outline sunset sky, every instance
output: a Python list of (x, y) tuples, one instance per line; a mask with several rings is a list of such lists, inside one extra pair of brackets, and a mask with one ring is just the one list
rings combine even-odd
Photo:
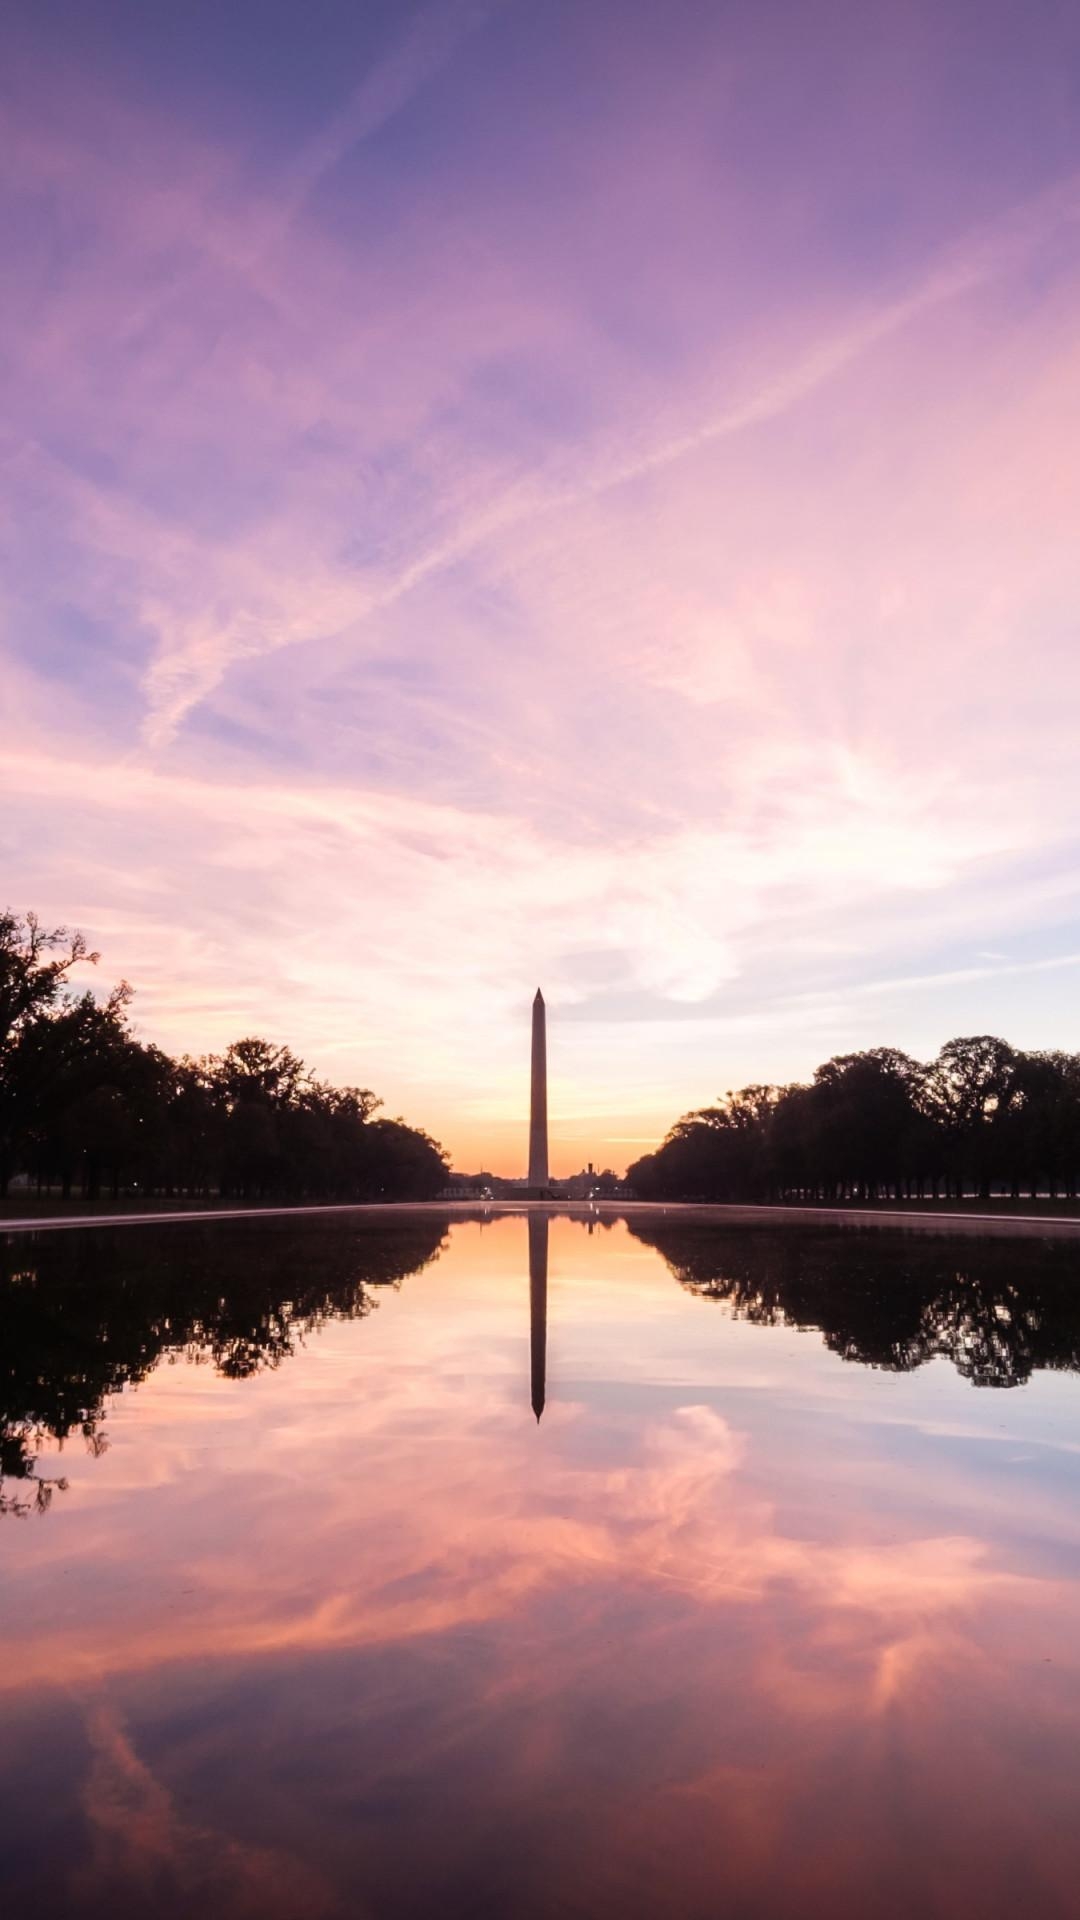
[(306, 0), (14, 0), (5, 13), (0, 188), (0, 631), (3, 649), (0, 903), (80, 925), (103, 955), (98, 983), (131, 978), (140, 1036), (197, 1055), (252, 1031), (289, 1042), (323, 1077), (365, 1084), (444, 1141), (458, 1167), (524, 1172), (530, 1001), (539, 982), (549, 1004), (553, 1172), (636, 1158), (679, 1113), (745, 1081), (801, 1078), (830, 1053), (886, 1042), (926, 1057), (954, 1033), (997, 1031), (1022, 1046), (1080, 1045), (1080, 8), (1063, 0), (742, 0)]

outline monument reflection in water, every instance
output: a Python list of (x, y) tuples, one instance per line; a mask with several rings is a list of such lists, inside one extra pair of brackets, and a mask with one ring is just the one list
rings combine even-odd
[[(4, 1471), (0, 1875), (12, 1911), (52, 1916), (524, 1914), (755, 1915), (1072, 1914), (1080, 1866), (1074, 1787), (1080, 1692), (1075, 1626), (1080, 1580), (1074, 1461), (1080, 1456), (1080, 1244), (830, 1229), (722, 1228), (675, 1213), (583, 1224), (533, 1208), (523, 1217), (224, 1225), (10, 1239), (0, 1297), (0, 1425)], [(545, 1404), (549, 1340), (558, 1390)]]
[(547, 1215), (530, 1213), (528, 1223), (530, 1310), (530, 1370), (531, 1404), (538, 1424), (544, 1410), (546, 1395), (547, 1303), (549, 1224)]

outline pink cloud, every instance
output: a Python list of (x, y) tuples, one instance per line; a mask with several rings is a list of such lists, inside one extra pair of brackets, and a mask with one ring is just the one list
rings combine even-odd
[[(642, 1133), (735, 1079), (806, 1072), (822, 1051), (866, 1037), (859, 993), (884, 980), (959, 978), (988, 942), (1018, 964), (1059, 957), (1074, 774), (1076, 438), (1076, 166), (944, 175), (925, 130), (939, 107), (917, 88), (953, 29), (889, 19), (874, 49), (837, 42), (833, 128), (808, 110), (798, 127), (801, 176), (765, 140), (787, 83), (768, 24), (717, 27), (698, 45), (640, 22), (617, 49), (585, 24), (568, 69), (558, 39), (536, 50), (516, 117), (524, 14), (451, 8), (419, 15), (274, 162), (256, 166), (239, 132), (193, 125), (113, 77), (57, 67), (47, 101), (32, 59), (12, 117), (11, 380), (4, 496), (10, 885), (59, 918), (83, 915), (114, 966), (140, 983), (148, 1032), (199, 1048), (226, 1024), (288, 1020), (327, 1071), (348, 1071), (346, 1034), (386, 1033), (370, 1074), (463, 1150), (505, 1146), (519, 1084), (517, 995), (539, 965), (566, 1005), (619, 1003), (633, 1032), (579, 1028), (563, 1106), (574, 1147), (600, 1111), (612, 1136)], [(869, 172), (910, 159), (890, 244), (858, 271), (850, 249), (867, 242), (842, 139), (860, 143)], [(300, 940), (280, 985), (220, 931), (225, 895), (279, 945)], [(918, 1050), (941, 1042), (954, 1015), (944, 995), (916, 1012), (898, 988), (886, 1036)], [(359, 809), (400, 850), (407, 806), (422, 801), (432, 857), (388, 861), (349, 824)], [(76, 767), (100, 829), (91, 857), (63, 846)], [(309, 888), (299, 860), (319, 875), (326, 953), (301, 952)], [(552, 103), (595, 81), (597, 110), (551, 125)], [(1012, 1006), (987, 975), (978, 1021), (1001, 1025)], [(1014, 1037), (1047, 1044), (1065, 991)], [(170, 924), (191, 944), (183, 976), (169, 982)], [(454, 88), (483, 103), (444, 134)], [(401, 145), (404, 186), (383, 166), (383, 130)], [(739, 117), (747, 86), (763, 103), (760, 129)], [(1006, 941), (1021, 925), (1038, 950), (1014, 957)]]

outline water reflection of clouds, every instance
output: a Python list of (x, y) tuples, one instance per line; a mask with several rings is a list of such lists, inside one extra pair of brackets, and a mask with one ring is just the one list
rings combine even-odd
[(71, 1878), (72, 1903), (98, 1903), (111, 1896), (120, 1911), (153, 1906), (165, 1887), (182, 1900), (211, 1903), (211, 1909), (229, 1914), (231, 1920), (293, 1920), (301, 1913), (316, 1920), (335, 1911), (338, 1903), (318, 1870), (301, 1862), (285, 1848), (246, 1845), (185, 1816), (174, 1796), (136, 1751), (119, 1712), (98, 1696), (88, 1703), (84, 1722), (92, 1761), (81, 1798), (91, 1841), (89, 1856)]
[[(162, 1467), (151, 1416), (143, 1485), (136, 1499), (122, 1475), (113, 1500), (99, 1497), (83, 1543), (68, 1537), (47, 1560), (96, 1567), (104, 1602), (97, 1617), (85, 1606), (77, 1623), (27, 1621), (24, 1647), (7, 1680), (133, 1671), (165, 1659), (373, 1645), (506, 1617), (535, 1594), (576, 1588), (671, 1589), (704, 1610), (759, 1603), (774, 1589), (798, 1593), (804, 1605), (875, 1621), (886, 1645), (904, 1628), (1012, 1588), (1020, 1577), (994, 1570), (986, 1542), (963, 1536), (917, 1538), (882, 1544), (798, 1537), (778, 1524), (775, 1505), (739, 1477), (749, 1441), (710, 1407), (688, 1405), (644, 1422), (633, 1441), (622, 1434), (623, 1465), (599, 1465), (591, 1452), (597, 1416), (583, 1407), (555, 1411), (556, 1445), (539, 1464), (504, 1410), (482, 1409), (464, 1427), (461, 1392), (433, 1386), (422, 1423), (410, 1394), (398, 1403), (388, 1380), (375, 1394), (341, 1388), (333, 1419), (325, 1405), (305, 1456), (297, 1455), (295, 1424), (268, 1415), (254, 1460), (217, 1454), (212, 1471), (183, 1446)], [(101, 1577), (107, 1565), (139, 1571), (127, 1596)], [(453, 1425), (454, 1448), (441, 1444), (442, 1419)]]
[[(778, 1363), (774, 1391), (726, 1389), (727, 1409), (675, 1384), (657, 1394), (648, 1347), (650, 1284), (665, 1328), (677, 1303), (688, 1363), (724, 1374), (728, 1335), (767, 1340), (636, 1268), (614, 1398), (599, 1380), (566, 1380), (571, 1227), (553, 1225), (550, 1300), (551, 1391), (539, 1431), (529, 1413), (529, 1299), (522, 1223), (509, 1221), (482, 1249), (469, 1233), (361, 1324), (330, 1324), (282, 1370), (238, 1383), (182, 1366), (159, 1369), (124, 1407), (112, 1451), (79, 1475), (62, 1518), (29, 1532), (3, 1690), (66, 1686), (85, 1702), (94, 1757), (83, 1795), (101, 1885), (159, 1871), (190, 1890), (189, 1860), (208, 1857), (228, 1911), (290, 1910), (337, 1912), (333, 1888), (361, 1871), (386, 1872), (387, 1851), (421, 1821), (432, 1861), (463, 1860), (503, 1813), (523, 1844), (545, 1835), (551, 1884), (572, 1872), (583, 1906), (619, 1898), (634, 1913), (663, 1905), (662, 1866), (678, 1883), (684, 1912), (705, 1912), (721, 1861), (728, 1897), (752, 1905), (766, 1877), (815, 1914), (843, 1887), (869, 1890), (894, 1833), (879, 1797), (895, 1789), (916, 1827), (941, 1799), (953, 1831), (937, 1865), (949, 1873), (982, 1840), (976, 1803), (1009, 1797), (1009, 1821), (1034, 1829), (1065, 1792), (1049, 1763), (1016, 1783), (1015, 1758), (1033, 1716), (1056, 1754), (1075, 1721), (1074, 1581), (1041, 1565), (1024, 1529), (1052, 1525), (1056, 1495), (1046, 1490), (1037, 1519), (981, 1496), (987, 1469), (950, 1444), (939, 1481), (895, 1393), (882, 1430), (855, 1368), (843, 1420), (834, 1393), (795, 1395), (805, 1341)], [(1060, 1863), (1042, 1860), (1042, 1892), (1054, 1912)], [(331, 1834), (334, 1813), (359, 1808), (357, 1834)], [(419, 1904), (432, 1891), (416, 1863), (405, 1874)], [(995, 1898), (989, 1865), (974, 1866), (972, 1886)], [(922, 1376), (894, 1387), (922, 1405)], [(382, 1836), (369, 1807), (397, 1808)], [(614, 1286), (619, 1241), (606, 1241)]]

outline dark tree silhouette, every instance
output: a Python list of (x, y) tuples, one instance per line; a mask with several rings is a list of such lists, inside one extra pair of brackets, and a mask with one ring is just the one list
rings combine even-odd
[(71, 988), (68, 976), (77, 964), (97, 962), (82, 935), (63, 928), (45, 932), (35, 915), (0, 914), (0, 1195), (7, 1193), (13, 1174), (26, 1174), (39, 1190), (80, 1191), (90, 1201), (100, 1194), (218, 1195), (246, 1199), (368, 1200), (433, 1198), (446, 1183), (448, 1167), (437, 1141), (403, 1122), (372, 1119), (381, 1103), (369, 1089), (336, 1088), (314, 1078), (291, 1049), (251, 1035), (236, 1042), (220, 1056), (176, 1061), (135, 1037), (130, 1024), (132, 989), (124, 982), (103, 1000)]
[(4, 1047), (23, 1021), (54, 1004), (71, 969), (82, 961), (94, 965), (100, 956), (90, 951), (82, 933), (63, 927), (46, 930), (32, 911), (20, 916), (7, 909), (0, 911), (0, 1047)]
[(1080, 1167), (1080, 1056), (1057, 1052), (1024, 1054), (992, 1035), (951, 1039), (927, 1066), (887, 1046), (834, 1058), (817, 1069), (809, 1085), (753, 1086), (725, 1096), (716, 1106), (687, 1114), (673, 1126), (660, 1148), (629, 1167), (627, 1181), (640, 1199), (726, 1201), (795, 1200), (819, 1202), (976, 1196), (988, 1199), (994, 1190), (1075, 1198)]

